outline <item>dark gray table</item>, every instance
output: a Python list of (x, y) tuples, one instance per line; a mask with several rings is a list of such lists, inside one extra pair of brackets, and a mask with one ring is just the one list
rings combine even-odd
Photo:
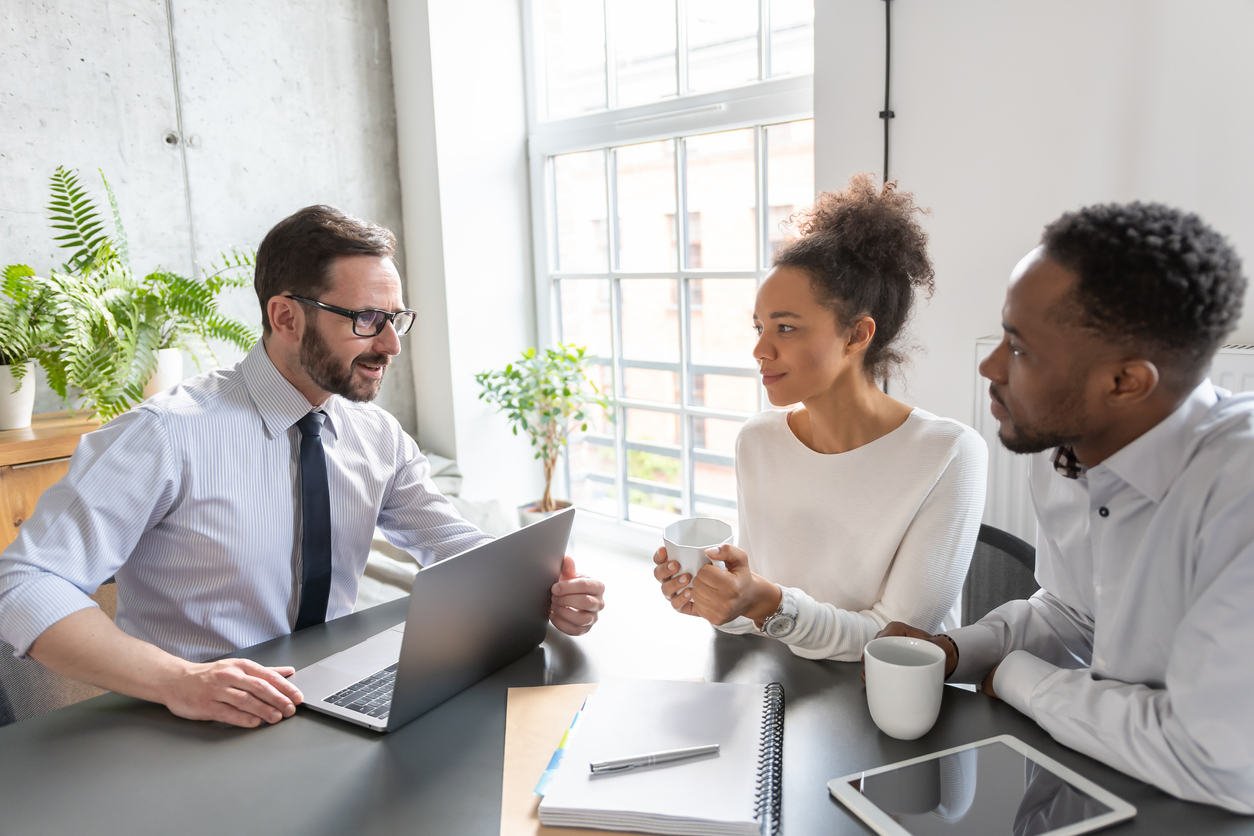
[[(1058, 745), (1012, 708), (973, 693), (948, 687), (936, 728), (918, 741), (897, 741), (880, 734), (869, 717), (858, 665), (804, 661), (777, 643), (755, 637), (719, 635), (703, 622), (671, 613), (641, 560), (606, 556), (581, 562), (582, 569), (607, 581), (607, 611), (591, 634), (574, 640), (551, 629), (544, 646), (390, 735), (379, 735), (305, 710), (274, 726), (250, 731), (178, 719), (159, 706), (109, 694), (0, 730), (0, 833), (5, 834), (328, 834), (498, 834), (507, 687), (593, 681), (607, 675), (783, 683), (786, 694), (783, 831), (787, 834), (863, 834), (871, 832), (829, 797), (825, 782), (834, 777), (1002, 733), (1015, 735), (1138, 806), (1138, 818), (1111, 831), (1126, 834), (1254, 834), (1254, 820), (1178, 800)], [(303, 666), (404, 619), (406, 601), (397, 601), (241, 652), (263, 663)]]

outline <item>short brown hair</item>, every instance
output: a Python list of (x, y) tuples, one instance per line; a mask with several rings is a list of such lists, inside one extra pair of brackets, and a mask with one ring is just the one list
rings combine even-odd
[(793, 216), (792, 220), (801, 237), (775, 254), (773, 265), (799, 267), (809, 272), (816, 299), (833, 311), (841, 328), (849, 328), (860, 316), (871, 316), (877, 328), (864, 357), (864, 369), (877, 380), (884, 380), (907, 358), (896, 342), (912, 312), (916, 289), (929, 298), (934, 291), (934, 272), (927, 250), (927, 236), (916, 217), (926, 212), (917, 206), (911, 193), (898, 191), (896, 181), (877, 187), (870, 173), (855, 173), (843, 191), (819, 193), (814, 206)]
[(254, 286), (261, 307), (263, 332), (268, 334), (271, 330), (267, 309), (269, 298), (287, 293), (316, 299), (331, 283), (331, 267), (336, 257), (352, 255), (393, 256), (396, 248), (396, 236), (385, 227), (356, 217), (328, 205), (307, 206), (279, 222), (267, 233), (257, 252)]

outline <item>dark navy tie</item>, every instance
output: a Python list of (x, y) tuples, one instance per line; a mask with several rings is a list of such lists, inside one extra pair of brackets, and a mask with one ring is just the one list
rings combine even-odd
[(329, 487), (321, 431), (326, 415), (321, 412), (310, 412), (296, 423), (302, 433), (300, 453), (302, 527), (302, 580), (299, 609), (295, 630), (325, 623), (330, 589), (332, 562)]

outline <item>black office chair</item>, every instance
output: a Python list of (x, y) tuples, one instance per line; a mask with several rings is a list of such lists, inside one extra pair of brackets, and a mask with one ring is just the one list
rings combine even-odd
[(974, 553), (962, 592), (962, 625), (968, 625), (977, 621), (989, 612), (1008, 601), (1029, 597), (1039, 589), (1034, 576), (1035, 566), (1035, 550), (1033, 546), (1016, 536), (991, 526), (981, 524)]
[[(20, 659), (13, 657), (14, 647), (0, 640), (0, 727), (23, 720), (105, 693), (102, 689), (73, 680), (49, 670), (31, 658)], [(113, 618), (116, 613), (116, 586), (111, 578), (91, 596), (106, 614)]]

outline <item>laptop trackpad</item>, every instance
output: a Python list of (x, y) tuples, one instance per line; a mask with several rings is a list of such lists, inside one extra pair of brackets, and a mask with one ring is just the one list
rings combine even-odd
[(322, 661), (319, 666), (348, 674), (356, 680), (374, 673), (399, 661), (403, 633), (395, 630), (389, 629), (347, 650), (332, 656)]

